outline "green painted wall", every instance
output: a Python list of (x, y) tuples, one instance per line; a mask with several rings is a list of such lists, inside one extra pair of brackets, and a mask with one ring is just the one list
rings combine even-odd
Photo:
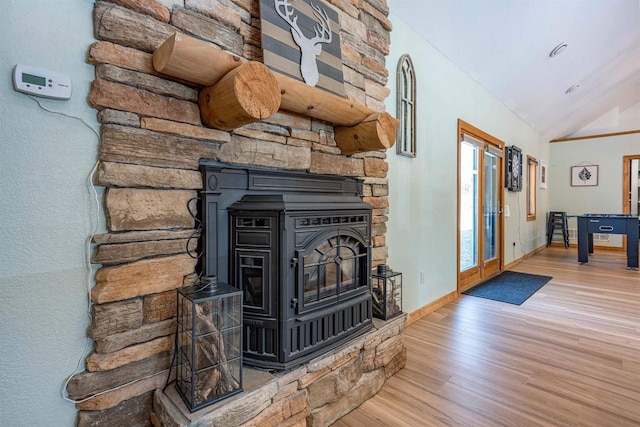
[(88, 90), (94, 74), (94, 67), (86, 63), (88, 48), (93, 41), (92, 30), (93, 0), (3, 0), (0, 21), (0, 205), (0, 285), (2, 290), (0, 305), (0, 426), (70, 426), (75, 424), (76, 412), (74, 404), (64, 401), (60, 394), (67, 376), (73, 372), (86, 344), (88, 275), (86, 241), (95, 225), (95, 205), (88, 191), (87, 178), (95, 162), (98, 142), (95, 134), (78, 120), (47, 112), (26, 96), (13, 90), (12, 69), (17, 63), (45, 68), (71, 75), (73, 87), (72, 99), (68, 101), (39, 100), (46, 108), (81, 118), (93, 129), (97, 129), (96, 112), (87, 105)]
[[(410, 54), (417, 73), (417, 159), (395, 155), (395, 147), (386, 153), (389, 166), (390, 206), (387, 239), (389, 250), (389, 266), (403, 273), (404, 286), (403, 311), (412, 312), (455, 290), (457, 278), (457, 122), (459, 118), (488, 133), (510, 145), (514, 144), (523, 149), (523, 153), (541, 160), (549, 160), (548, 143), (535, 131), (491, 95), (474, 80), (427, 43), (420, 42), (418, 36), (392, 14), (391, 51), (386, 64), (390, 72), (388, 86), (392, 91), (386, 103), (388, 111), (395, 115), (395, 71), (399, 57), (406, 53)], [(510, 208), (510, 217), (505, 219), (505, 264), (519, 258), (545, 244), (545, 214), (548, 209), (548, 190), (538, 189), (538, 220), (526, 221), (526, 193), (505, 192), (505, 202)], [(425, 282), (420, 284), (420, 272), (425, 272)], [(389, 0), (389, 6), (393, 12), (393, 1)]]

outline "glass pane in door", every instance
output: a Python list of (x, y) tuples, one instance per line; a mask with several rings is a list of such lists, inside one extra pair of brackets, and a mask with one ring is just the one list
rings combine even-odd
[(465, 142), (461, 142), (461, 152), (460, 177), (461, 181), (460, 190), (461, 194), (460, 199), (461, 204), (460, 209), (460, 272), (478, 265), (478, 221), (477, 217), (478, 201), (478, 148)]
[(498, 211), (499, 207), (498, 198), (498, 158), (489, 152), (485, 152), (484, 157), (484, 254), (484, 263), (497, 257), (497, 241)]

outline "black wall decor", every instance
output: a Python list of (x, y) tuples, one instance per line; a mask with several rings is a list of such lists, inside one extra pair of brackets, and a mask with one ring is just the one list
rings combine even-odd
[(522, 150), (513, 144), (512, 146), (506, 147), (507, 162), (505, 170), (506, 171), (505, 182), (505, 187), (511, 191), (522, 191)]

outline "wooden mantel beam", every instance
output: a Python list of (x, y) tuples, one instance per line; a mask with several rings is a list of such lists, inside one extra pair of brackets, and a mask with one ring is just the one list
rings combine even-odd
[(290, 111), (343, 126), (352, 126), (357, 124), (375, 112), (365, 106), (314, 87), (310, 86), (305, 83), (275, 72), (276, 78), (280, 87), (282, 98), (281, 108), (285, 110)]
[[(265, 115), (277, 103), (281, 109), (336, 124), (336, 142), (345, 155), (393, 147), (398, 121), (387, 113), (377, 112), (365, 106), (272, 71), (262, 64), (263, 69), (254, 64), (242, 73), (234, 70), (243, 64), (248, 64), (246, 60), (223, 51), (212, 45), (183, 34), (176, 33), (170, 37), (153, 53), (153, 64), (157, 71), (205, 86), (200, 95), (201, 116), (207, 126), (225, 130), (229, 130), (251, 122), (266, 119)], [(247, 75), (255, 84), (260, 75), (265, 79), (265, 84), (259, 86), (265, 89), (254, 94), (245, 92), (253, 86), (245, 83)], [(260, 105), (252, 110), (248, 99)], [(276, 97), (268, 87), (280, 92), (280, 98)], [(219, 99), (224, 99), (224, 104), (216, 105)], [(269, 99), (257, 99), (264, 96)]]
[(204, 86), (210, 86), (216, 83), (229, 72), (247, 61), (242, 58), (219, 49), (212, 45), (198, 39), (178, 33), (173, 33), (160, 47), (156, 49), (153, 55), (153, 65), (158, 72), (183, 79)]

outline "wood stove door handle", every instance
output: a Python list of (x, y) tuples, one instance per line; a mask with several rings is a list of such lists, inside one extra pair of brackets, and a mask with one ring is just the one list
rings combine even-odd
[(297, 266), (298, 262), (298, 258), (296, 257), (295, 257), (290, 260), (290, 264), (291, 268), (295, 268)]
[(298, 304), (298, 300), (297, 298), (293, 298), (291, 301), (291, 308), (297, 308)]

